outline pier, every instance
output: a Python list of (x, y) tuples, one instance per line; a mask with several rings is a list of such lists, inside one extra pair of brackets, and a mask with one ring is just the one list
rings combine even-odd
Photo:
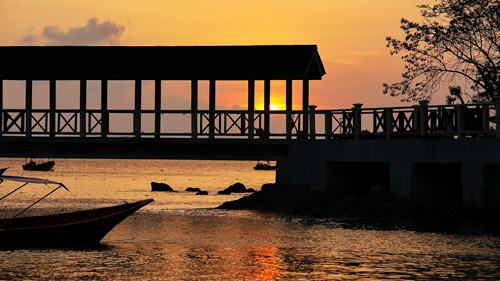
[[(38, 157), (182, 159), (278, 160), (277, 183), (306, 186), (312, 189), (331, 189), (340, 191), (380, 184), (401, 195), (428, 198), (451, 198), (479, 208), (497, 208), (500, 198), (500, 126), (495, 125), (500, 118), (500, 98), (491, 103), (450, 105), (431, 105), (424, 100), (415, 105), (398, 107), (367, 108), (356, 102), (350, 109), (320, 109), (309, 103), (309, 80), (319, 80), (326, 73), (315, 45), (293, 46), (140, 47), (0, 47), (0, 157)], [(217, 83), (221, 81), (244, 81), (247, 85), (247, 110), (218, 110), (216, 104)], [(191, 106), (184, 110), (166, 110), (161, 107), (162, 81), (186, 81), (190, 82)], [(134, 82), (134, 107), (129, 109), (109, 109), (108, 83), (116, 80)], [(58, 80), (79, 82), (79, 108), (57, 109), (56, 84)], [(3, 108), (4, 84), (6, 80), (25, 81), (25, 108)], [(33, 108), (33, 81), (49, 81), (49, 108)], [(286, 110), (270, 110), (271, 85), (274, 81), (285, 81)], [(154, 81), (154, 109), (146, 110), (141, 106), (143, 81)], [(88, 108), (88, 81), (98, 81), (100, 85), (100, 108)], [(209, 81), (209, 109), (201, 110), (198, 106), (200, 81)], [(255, 110), (255, 82), (263, 83), (264, 110)], [(178, 116), (185, 117), (185, 127), (174, 130), (167, 125)], [(292, 108), (293, 94), (301, 92), (302, 107), (299, 111)], [(130, 130), (115, 130), (113, 122), (129, 122)], [(295, 88), (294, 81), (300, 81), (300, 91)]]

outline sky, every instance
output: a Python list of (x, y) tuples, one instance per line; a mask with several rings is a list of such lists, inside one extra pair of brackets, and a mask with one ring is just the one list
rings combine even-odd
[[(321, 81), (310, 81), (310, 103), (321, 109), (350, 108), (353, 103), (362, 103), (366, 107), (380, 107), (406, 105), (397, 97), (390, 97), (382, 94), (382, 83), (398, 82), (405, 67), (399, 57), (390, 55), (385, 40), (386, 36), (402, 38), (403, 34), (399, 27), (401, 18), (420, 21), (420, 11), (416, 6), (430, 0), (249, 0), (119, 0), (0, 0), (0, 46), (29, 45), (98, 45), (149, 46), (234, 45), (270, 45), (313, 44), (317, 46), (327, 73)], [(247, 104), (246, 84), (242, 82), (222, 82), (217, 84), (217, 108), (245, 108)], [(162, 98), (162, 108), (180, 107), (189, 108), (189, 85), (185, 82), (164, 83)], [(117, 107), (133, 105), (133, 84), (117, 82), (110, 85), (110, 103)], [(13, 93), (22, 92), (23, 83), (8, 81), (4, 83), (6, 103), (15, 106), (25, 104), (22, 95), (8, 95), (9, 91)], [(70, 93), (77, 86), (69, 82), (58, 82), (58, 104), (75, 100)], [(284, 83), (273, 81), (271, 102), (284, 110)], [(152, 106), (152, 83), (143, 84), (143, 105), (147, 108)], [(39, 82), (33, 87), (39, 87), (42, 94), (36, 95), (34, 103), (46, 104), (48, 83)], [(301, 102), (301, 83), (294, 83), (294, 107), (299, 109)], [(256, 86), (257, 93), (256, 106), (260, 107), (262, 86), (259, 82)], [(444, 104), (444, 98), (437, 95), (431, 103)], [(205, 107), (208, 98), (201, 94), (200, 108)], [(91, 84), (88, 91), (99, 90), (98, 85)], [(200, 91), (204, 91), (209, 84), (201, 82)]]

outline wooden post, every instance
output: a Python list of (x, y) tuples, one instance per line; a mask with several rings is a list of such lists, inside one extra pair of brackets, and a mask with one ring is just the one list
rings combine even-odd
[(87, 80), (82, 79), (81, 81), (80, 79), (80, 137), (85, 139), (87, 130), (86, 125), (86, 113), (87, 107), (86, 109), (87, 101)]
[(161, 130), (161, 88), (162, 88), (161, 84), (161, 80), (157, 79), (156, 81), (155, 79), (155, 138), (160, 138)]
[(361, 132), (362, 120), (362, 110), (361, 108), (363, 104), (360, 103), (356, 103), (352, 105), (355, 106), (352, 108), (353, 112), (353, 128), (355, 136), (355, 139), (359, 139), (359, 136)]
[(287, 141), (292, 139), (292, 121), (293, 123), (292, 116), (292, 92), (293, 84), (291, 79), (287, 79), (286, 82), (286, 137)]
[(196, 139), (197, 137), (197, 130), (198, 104), (198, 80), (191, 80), (191, 135), (192, 139)]
[(141, 137), (141, 108), (142, 88), (142, 80), (136, 78), (135, 83), (135, 96), (134, 117), (134, 135), (137, 140)]
[(270, 87), (271, 85), (271, 81), (269, 80), (264, 80), (264, 130), (266, 134), (270, 134), (270, 99), (271, 91)]
[(385, 128), (386, 138), (389, 139), (393, 131), (393, 125), (394, 121), (393, 114), (393, 109), (391, 108), (386, 108), (385, 111)]
[(50, 107), (49, 116), (49, 136), (51, 137), (55, 137), (56, 127), (56, 80), (52, 79), (50, 80), (49, 81), (49, 109)]
[(209, 138), (213, 140), (215, 133), (215, 119), (216, 99), (216, 81), (214, 80), (210, 80), (209, 83)]
[[(310, 124), (310, 138), (311, 140), (315, 140), (316, 136), (315, 115), (315, 110), (317, 106), (313, 105), (311, 105), (309, 106)], [(305, 115), (307, 115), (306, 113)], [(331, 126), (331, 123), (330, 124)]]
[(329, 140), (332, 139), (333, 135), (332, 117), (332, 113), (330, 111), (326, 111), (325, 114), (325, 139)]
[[(248, 136), (250, 140), (254, 140), (254, 120), (255, 100), (255, 80), (249, 78), (248, 83)], [(244, 132), (244, 128), (242, 125), (242, 133)], [(242, 116), (242, 120), (245, 120), (244, 116)]]
[(458, 138), (463, 138), (464, 134), (465, 130), (466, 132), (465, 121), (466, 109), (467, 109), (466, 105), (462, 104), (457, 104), (459, 105), (456, 105), (456, 118), (457, 130)]
[(26, 82), (26, 95), (25, 99), (26, 119), (26, 136), (27, 138), (31, 138), (32, 124), (31, 126), (32, 116), (32, 83), (33, 83), (32, 79), (27, 79)]
[(481, 119), (482, 123), (481, 126), (482, 131), (486, 134), (488, 133), (490, 129), (489, 126), (489, 117), (490, 103), (488, 102), (482, 102), (481, 109)]
[(3, 79), (0, 79), (0, 137), (2, 134), (4, 129), (3, 124), (3, 118), (4, 114), (3, 109), (4, 109), (3, 104)]
[(101, 79), (101, 137), (105, 138), (109, 132), (109, 122), (108, 101), (108, 80), (103, 79), (102, 81)]
[(495, 119), (496, 121), (496, 138), (500, 138), (500, 97), (495, 97), (494, 100), (495, 101), (496, 115)]
[(429, 101), (427, 100), (421, 100), (419, 101), (420, 109), (420, 122), (419, 120), (420, 126), (420, 131), (422, 134), (422, 135), (428, 131), (428, 107)]
[(309, 80), (305, 79), (303, 81), (303, 87), (302, 96), (303, 100), (302, 100), (303, 120), (303, 133), (307, 136), (309, 133), (309, 123), (308, 119), (309, 117), (308, 110), (310, 109), (309, 104)]

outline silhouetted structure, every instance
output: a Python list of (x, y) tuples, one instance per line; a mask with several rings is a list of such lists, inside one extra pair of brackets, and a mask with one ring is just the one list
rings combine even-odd
[[(101, 101), (102, 119), (93, 114), (94, 119), (100, 124), (102, 135), (106, 136), (109, 131), (107, 84), (108, 80), (135, 80), (134, 136), (139, 138), (141, 133), (141, 80), (155, 80), (155, 136), (160, 137), (161, 80), (191, 80), (191, 91), (192, 137), (196, 139), (198, 130), (198, 80), (210, 80), (208, 133), (212, 139), (215, 132), (216, 80), (239, 80), (248, 81), (248, 135), (253, 138), (254, 128), (255, 80), (264, 80), (264, 107), (265, 113), (264, 130), (269, 131), (270, 92), (270, 80), (286, 80), (286, 101), (287, 119), (291, 119), (292, 109), (292, 80), (303, 80), (303, 110), (307, 112), (309, 104), (309, 79), (320, 79), (326, 73), (315, 45), (288, 45), (286, 46), (205, 46), (183, 47), (94, 47), (73, 46), (51, 47), (0, 47), (0, 80), (26, 80), (26, 112), (29, 116), (32, 110), (32, 80), (50, 80), (50, 107), (49, 128), (44, 128), (53, 136), (58, 133), (65, 123), (56, 127), (56, 80), (80, 80), (80, 103), (79, 134), (84, 137), (92, 127), (87, 130), (87, 80), (101, 80)], [(33, 125), (31, 118), (26, 118), (26, 134), (30, 137)], [(287, 137), (291, 138), (291, 124), (287, 128)], [(308, 123), (306, 119), (302, 122), (307, 129)], [(0, 99), (3, 97), (0, 86)]]
[[(0, 157), (48, 157), (199, 159), (278, 160), (276, 182), (285, 184), (307, 186), (312, 189), (333, 189), (339, 191), (379, 183), (404, 196), (425, 196), (461, 200), (465, 204), (489, 208), (500, 203), (500, 128), (495, 122), (500, 119), (500, 97), (493, 103), (459, 105), (429, 105), (429, 101), (420, 101), (418, 105), (387, 108), (364, 108), (358, 103), (347, 109), (316, 110), (316, 106), (309, 104), (309, 81), (322, 78), (325, 73), (316, 45), (306, 46), (237, 46), (203, 47), (0, 47)], [(242, 80), (248, 82), (248, 110), (216, 110), (216, 80)], [(191, 108), (186, 110), (162, 110), (161, 105), (161, 80), (191, 80)], [(108, 80), (135, 80), (135, 102), (132, 110), (108, 110)], [(80, 109), (56, 109), (56, 80), (80, 80)], [(26, 103), (24, 109), (4, 109), (3, 104), (3, 80), (26, 80)], [(161, 120), (172, 113), (191, 116), (190, 132), (166, 133), (161, 130)], [(33, 109), (32, 80), (49, 80), (49, 109)], [(282, 111), (270, 111), (271, 80), (286, 80), (286, 109)], [(133, 116), (133, 129), (128, 132), (113, 132), (109, 130), (109, 114), (128, 114)], [(87, 109), (87, 80), (101, 80), (101, 109)], [(141, 108), (142, 80), (155, 80), (155, 110), (145, 110)], [(198, 84), (200, 80), (209, 80), (209, 110), (198, 110)], [(302, 80), (302, 110), (292, 110), (293, 80)], [(264, 80), (264, 110), (255, 110), (255, 80)], [(285, 116), (285, 134), (270, 131), (270, 118), (280, 114)], [(142, 132), (141, 117), (145, 114), (154, 114), (154, 132)]]

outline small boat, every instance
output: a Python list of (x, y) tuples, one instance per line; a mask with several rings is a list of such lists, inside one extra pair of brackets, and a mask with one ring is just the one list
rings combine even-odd
[(30, 159), (30, 161), (25, 163), (23, 166), (22, 164), (23, 170), (34, 171), (51, 171), (55, 165), (55, 162), (51, 160), (49, 161), (38, 163), (32, 159)]
[(8, 167), (4, 168), (1, 168), (0, 171), (0, 176), (8, 169), (10, 168)]
[(267, 163), (262, 163), (258, 162), (257, 164), (254, 168), (254, 170), (276, 170), (276, 166), (272, 166), (269, 162), (268, 160)]
[(132, 203), (126, 203), (110, 207), (65, 213), (41, 216), (23, 217), (17, 217), (31, 207), (61, 187), (68, 189), (61, 183), (35, 178), (0, 176), (0, 181), (9, 180), (13, 181), (24, 182), (22, 186), (18, 188), (1, 198), (0, 201), (29, 183), (46, 184), (54, 184), (58, 185), (55, 189), (25, 209), (9, 219), (0, 219), (0, 248), (54, 247), (86, 247), (98, 245), (100, 240), (119, 223), (139, 209), (155, 200), (149, 199), (139, 201)]

